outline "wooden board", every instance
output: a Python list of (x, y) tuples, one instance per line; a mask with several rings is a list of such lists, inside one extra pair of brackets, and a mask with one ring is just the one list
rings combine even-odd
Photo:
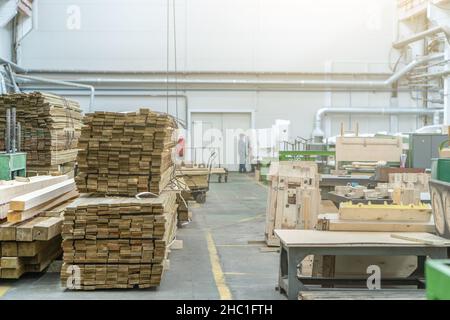
[(411, 242), (416, 243), (424, 244), (434, 246), (449, 246), (450, 244), (450, 240), (445, 239), (441, 237), (428, 233), (396, 233), (391, 235), (392, 238), (406, 240)]
[[(409, 246), (414, 247), (418, 246), (422, 247), (425, 244), (399, 239), (393, 238), (391, 232), (339, 232), (327, 231), (305, 230), (276, 230), (275, 232), (282, 242), (287, 245), (293, 247), (329, 247), (354, 246), (358, 246), (362, 247), (366, 246), (370, 247), (377, 246), (383, 247), (396, 246)], [(450, 247), (450, 244), (441, 244), (442, 247)], [(412, 233), (417, 237), (418, 233)], [(424, 236), (429, 234), (423, 233)], [(406, 235), (409, 233), (403, 233)]]
[(73, 179), (69, 179), (69, 180), (53, 185), (47, 187), (43, 189), (32, 192), (15, 198), (11, 200), (10, 205), (10, 209), (16, 211), (22, 211), (29, 210), (43, 204), (75, 189), (76, 188), (75, 183)]
[(426, 222), (430, 221), (432, 213), (432, 207), (428, 204), (423, 204), (415, 206), (411, 205), (410, 206), (396, 205), (366, 205), (360, 204), (354, 205), (350, 203), (341, 203), (339, 210), (339, 215), (341, 220), (352, 220), (375, 221), (412, 221), (417, 222), (419, 221)]
[(63, 175), (61, 176), (42, 176), (32, 177), (28, 178), (30, 182), (23, 182), (13, 181), (12, 184), (4, 185), (0, 185), (0, 203), (4, 204), (10, 202), (14, 198), (34, 191), (39, 190), (54, 184), (62, 182), (68, 179), (68, 177)]
[(59, 197), (53, 199), (37, 207), (24, 211), (10, 211), (8, 214), (8, 222), (19, 222), (33, 217), (55, 207), (68, 200), (76, 198), (79, 196), (78, 191), (74, 190), (66, 193)]
[(42, 241), (50, 240), (57, 236), (61, 234), (62, 231), (63, 219), (62, 217), (51, 217), (43, 220), (35, 224), (33, 228), (33, 240), (37, 240)]
[(317, 290), (299, 291), (299, 300), (426, 300), (426, 294), (425, 290), (413, 289), (405, 289), (369, 290), (341, 289), (339, 290), (336, 289), (332, 290)]
[(336, 137), (336, 169), (341, 169), (338, 167), (340, 162), (372, 162), (377, 161), (400, 162), (400, 158), (403, 152), (403, 143), (401, 137), (370, 138), (368, 137)]
[(426, 222), (391, 221), (369, 221), (347, 220), (340, 220), (338, 214), (319, 215), (319, 224), (322, 224), (321, 230), (334, 231), (351, 231), (374, 232), (434, 232), (435, 228), (435, 225), (433, 220)]

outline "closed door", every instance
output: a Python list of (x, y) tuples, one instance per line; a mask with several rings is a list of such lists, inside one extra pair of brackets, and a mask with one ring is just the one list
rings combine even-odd
[(239, 135), (242, 133), (248, 135), (251, 124), (251, 113), (222, 113), (196, 112), (191, 114), (191, 155), (192, 161), (198, 164), (206, 164), (212, 152), (216, 152), (216, 159), (214, 164), (224, 167), (231, 171), (237, 171), (239, 166), (238, 147)]

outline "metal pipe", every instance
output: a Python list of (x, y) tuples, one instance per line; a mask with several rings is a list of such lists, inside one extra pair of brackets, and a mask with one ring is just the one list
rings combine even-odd
[(5, 151), (6, 153), (10, 153), (11, 151), (11, 110), (12, 109), (8, 108), (6, 110), (6, 118), (5, 145)]
[[(153, 92), (169, 91), (170, 92), (178, 92), (182, 91), (187, 92), (226, 92), (230, 91), (237, 92), (331, 92), (348, 92), (348, 89), (344, 88), (300, 88), (296, 87), (286, 88), (271, 88), (267, 87), (263, 88), (205, 88), (198, 87), (194, 88), (184, 88), (180, 89), (170, 88), (168, 90), (165, 88), (122, 88), (96, 88), (96, 96), (101, 95), (101, 92), (116, 91), (132, 92), (136, 91)], [(72, 89), (63, 90), (60, 88), (51, 88), (43, 86), (22, 86), (22, 90), (57, 90), (68, 91)], [(389, 88), (384, 88), (376, 89), (377, 92), (409, 92), (412, 90), (408, 87), (402, 87), (397, 89)], [(375, 89), (365, 88), (361, 88), (357, 89), (351, 89), (352, 92), (373, 92)], [(431, 91), (440, 91), (436, 89), (431, 89)]]
[(442, 71), (429, 73), (420, 74), (420, 75), (411, 76), (410, 79), (414, 79), (429, 78), (444, 77), (450, 74), (450, 70), (446, 70)]
[(28, 73), (28, 70), (24, 68), (21, 67), (15, 63), (11, 61), (4, 58), (0, 57), (0, 64), (6, 64), (10, 66), (15, 72), (24, 73)]
[(17, 108), (13, 107), (11, 109), (11, 122), (10, 126), (11, 132), (11, 153), (16, 153), (16, 109)]
[(87, 85), (78, 83), (45, 78), (32, 76), (25, 75), (15, 74), (15, 77), (39, 82), (55, 84), (65, 86), (80, 88), (90, 90), (90, 97), (89, 112), (92, 112), (94, 106), (95, 96), (95, 87), (91, 85)]
[(2, 72), (0, 70), (0, 94), (5, 94), (7, 93), (6, 82)]
[(399, 80), (416, 67), (430, 61), (443, 58), (445, 54), (438, 54), (415, 60), (408, 64), (405, 68), (394, 74), (386, 80), (374, 81), (340, 80), (249, 80), (235, 79), (231, 80), (213, 79), (210, 80), (198, 79), (112, 79), (97, 78), (91, 79), (80, 79), (74, 80), (78, 83), (97, 85), (120, 84), (137, 85), (135, 84), (156, 85), (181, 85), (192, 86), (201, 85), (234, 86), (238, 85), (261, 86), (292, 86), (302, 88), (315, 88), (319, 87), (330, 88), (350, 88), (348, 89), (361, 88), (380, 89), (389, 87)]
[(400, 41), (393, 43), (393, 48), (397, 49), (401, 49), (407, 45), (414, 42), (424, 39), (426, 37), (434, 35), (441, 32), (446, 32), (443, 28), (439, 26), (439, 27), (432, 28), (428, 30), (418, 33)]
[(436, 120), (436, 113), (440, 114), (444, 111), (440, 109), (409, 108), (375, 108), (370, 107), (366, 108), (324, 108), (320, 109), (316, 112), (315, 119), (315, 127), (313, 131), (313, 137), (315, 138), (324, 137), (324, 132), (322, 129), (323, 118), (328, 114), (369, 114), (392, 115), (432, 115)]

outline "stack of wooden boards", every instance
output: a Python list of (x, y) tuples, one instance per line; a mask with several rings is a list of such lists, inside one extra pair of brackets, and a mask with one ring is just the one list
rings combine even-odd
[[(173, 149), (176, 144), (175, 136), (176, 124), (172, 117), (141, 108), (138, 112), (125, 113), (97, 112), (86, 116), (79, 144), (80, 149), (78, 160), (80, 172), (76, 179), (79, 190), (86, 194), (69, 206), (64, 214), (63, 235), (64, 264), (61, 273), (62, 286), (71, 290), (124, 289), (136, 287), (147, 288), (159, 285), (167, 261), (168, 247), (175, 237), (177, 225), (177, 192), (172, 187), (172, 181), (175, 177), (174, 164), (172, 160)], [(149, 193), (156, 197), (152, 198), (138, 199), (140, 193)]]
[(79, 143), (80, 151), (78, 155), (79, 174), (76, 181), (81, 193), (96, 193), (115, 196), (134, 196), (138, 193), (145, 192), (150, 192), (158, 194), (164, 189), (174, 174), (172, 158), (173, 149), (176, 144), (175, 133), (177, 126), (173, 118), (165, 114), (159, 114), (146, 109), (140, 109), (139, 112), (122, 113), (104, 112), (97, 112), (86, 115)]
[(66, 173), (73, 170), (74, 165), (77, 155), (77, 149), (78, 139), (81, 132), (81, 124), (82, 116), (80, 107), (78, 103), (52, 94), (35, 92), (36, 93), (27, 93), (0, 95), (0, 150), (5, 150), (6, 109), (12, 107), (16, 108), (16, 121), (21, 124), (21, 151), (27, 152), (27, 172), (31, 175), (41, 175), (56, 172)]
[(175, 239), (177, 220), (176, 192), (163, 192), (159, 197), (147, 199), (123, 198), (116, 197), (100, 198), (83, 196), (67, 207), (64, 217), (63, 232), (63, 240), (64, 262), (61, 274), (62, 285), (66, 288), (76, 290), (117, 289), (124, 289), (136, 287), (145, 288), (159, 286), (168, 252), (168, 246)]
[(321, 199), (319, 184), (321, 178), (318, 172), (317, 164), (313, 162), (291, 161), (281, 162), (272, 162), (269, 174), (269, 190), (266, 221), (266, 241), (268, 246), (279, 246), (279, 240), (274, 233), (274, 229), (314, 229), (316, 225), (318, 216), (320, 211)]
[(61, 233), (63, 220), (61, 214), (63, 209), (70, 201), (78, 196), (73, 178), (69, 180), (68, 176), (39, 176), (27, 178), (20, 178), (22, 182), (15, 181), (5, 182), (0, 187), (0, 198), (3, 203), (2, 207), (7, 213), (3, 217), (8, 221), (0, 222), (0, 278), (17, 279), (25, 272), (41, 272), (55, 259), (61, 254)]

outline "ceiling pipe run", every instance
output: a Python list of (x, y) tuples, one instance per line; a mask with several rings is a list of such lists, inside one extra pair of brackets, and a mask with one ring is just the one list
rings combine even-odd
[(423, 39), (430, 36), (443, 32), (447, 34), (446, 30), (443, 27), (439, 26), (440, 27), (435, 27), (422, 32), (418, 33), (400, 41), (393, 43), (393, 48), (397, 49), (401, 49), (409, 44), (410, 44)]
[[(324, 108), (320, 109), (316, 112), (315, 119), (315, 126), (313, 132), (313, 139), (321, 140), (325, 135), (323, 129), (323, 120), (326, 115), (331, 114), (356, 114), (389, 115), (416, 115), (433, 116), (433, 122), (439, 121), (440, 117), (440, 113), (443, 113), (443, 110), (439, 109), (433, 110), (421, 108), (376, 108), (369, 107), (365, 108)], [(434, 123), (436, 125), (440, 123)]]
[(415, 68), (430, 61), (444, 58), (444, 54), (436, 54), (431, 56), (415, 60), (410, 63), (404, 68), (385, 80), (374, 81), (354, 80), (251, 80), (235, 79), (231, 80), (217, 79), (206, 80), (200, 79), (111, 79), (100, 78), (84, 79), (75, 79), (77, 83), (96, 85), (127, 84), (130, 85), (142, 84), (149, 85), (171, 85), (198, 86), (202, 85), (231, 86), (243, 85), (256, 86), (293, 86), (297, 88), (332, 88), (365, 89), (376, 90), (389, 88), (401, 79)]

